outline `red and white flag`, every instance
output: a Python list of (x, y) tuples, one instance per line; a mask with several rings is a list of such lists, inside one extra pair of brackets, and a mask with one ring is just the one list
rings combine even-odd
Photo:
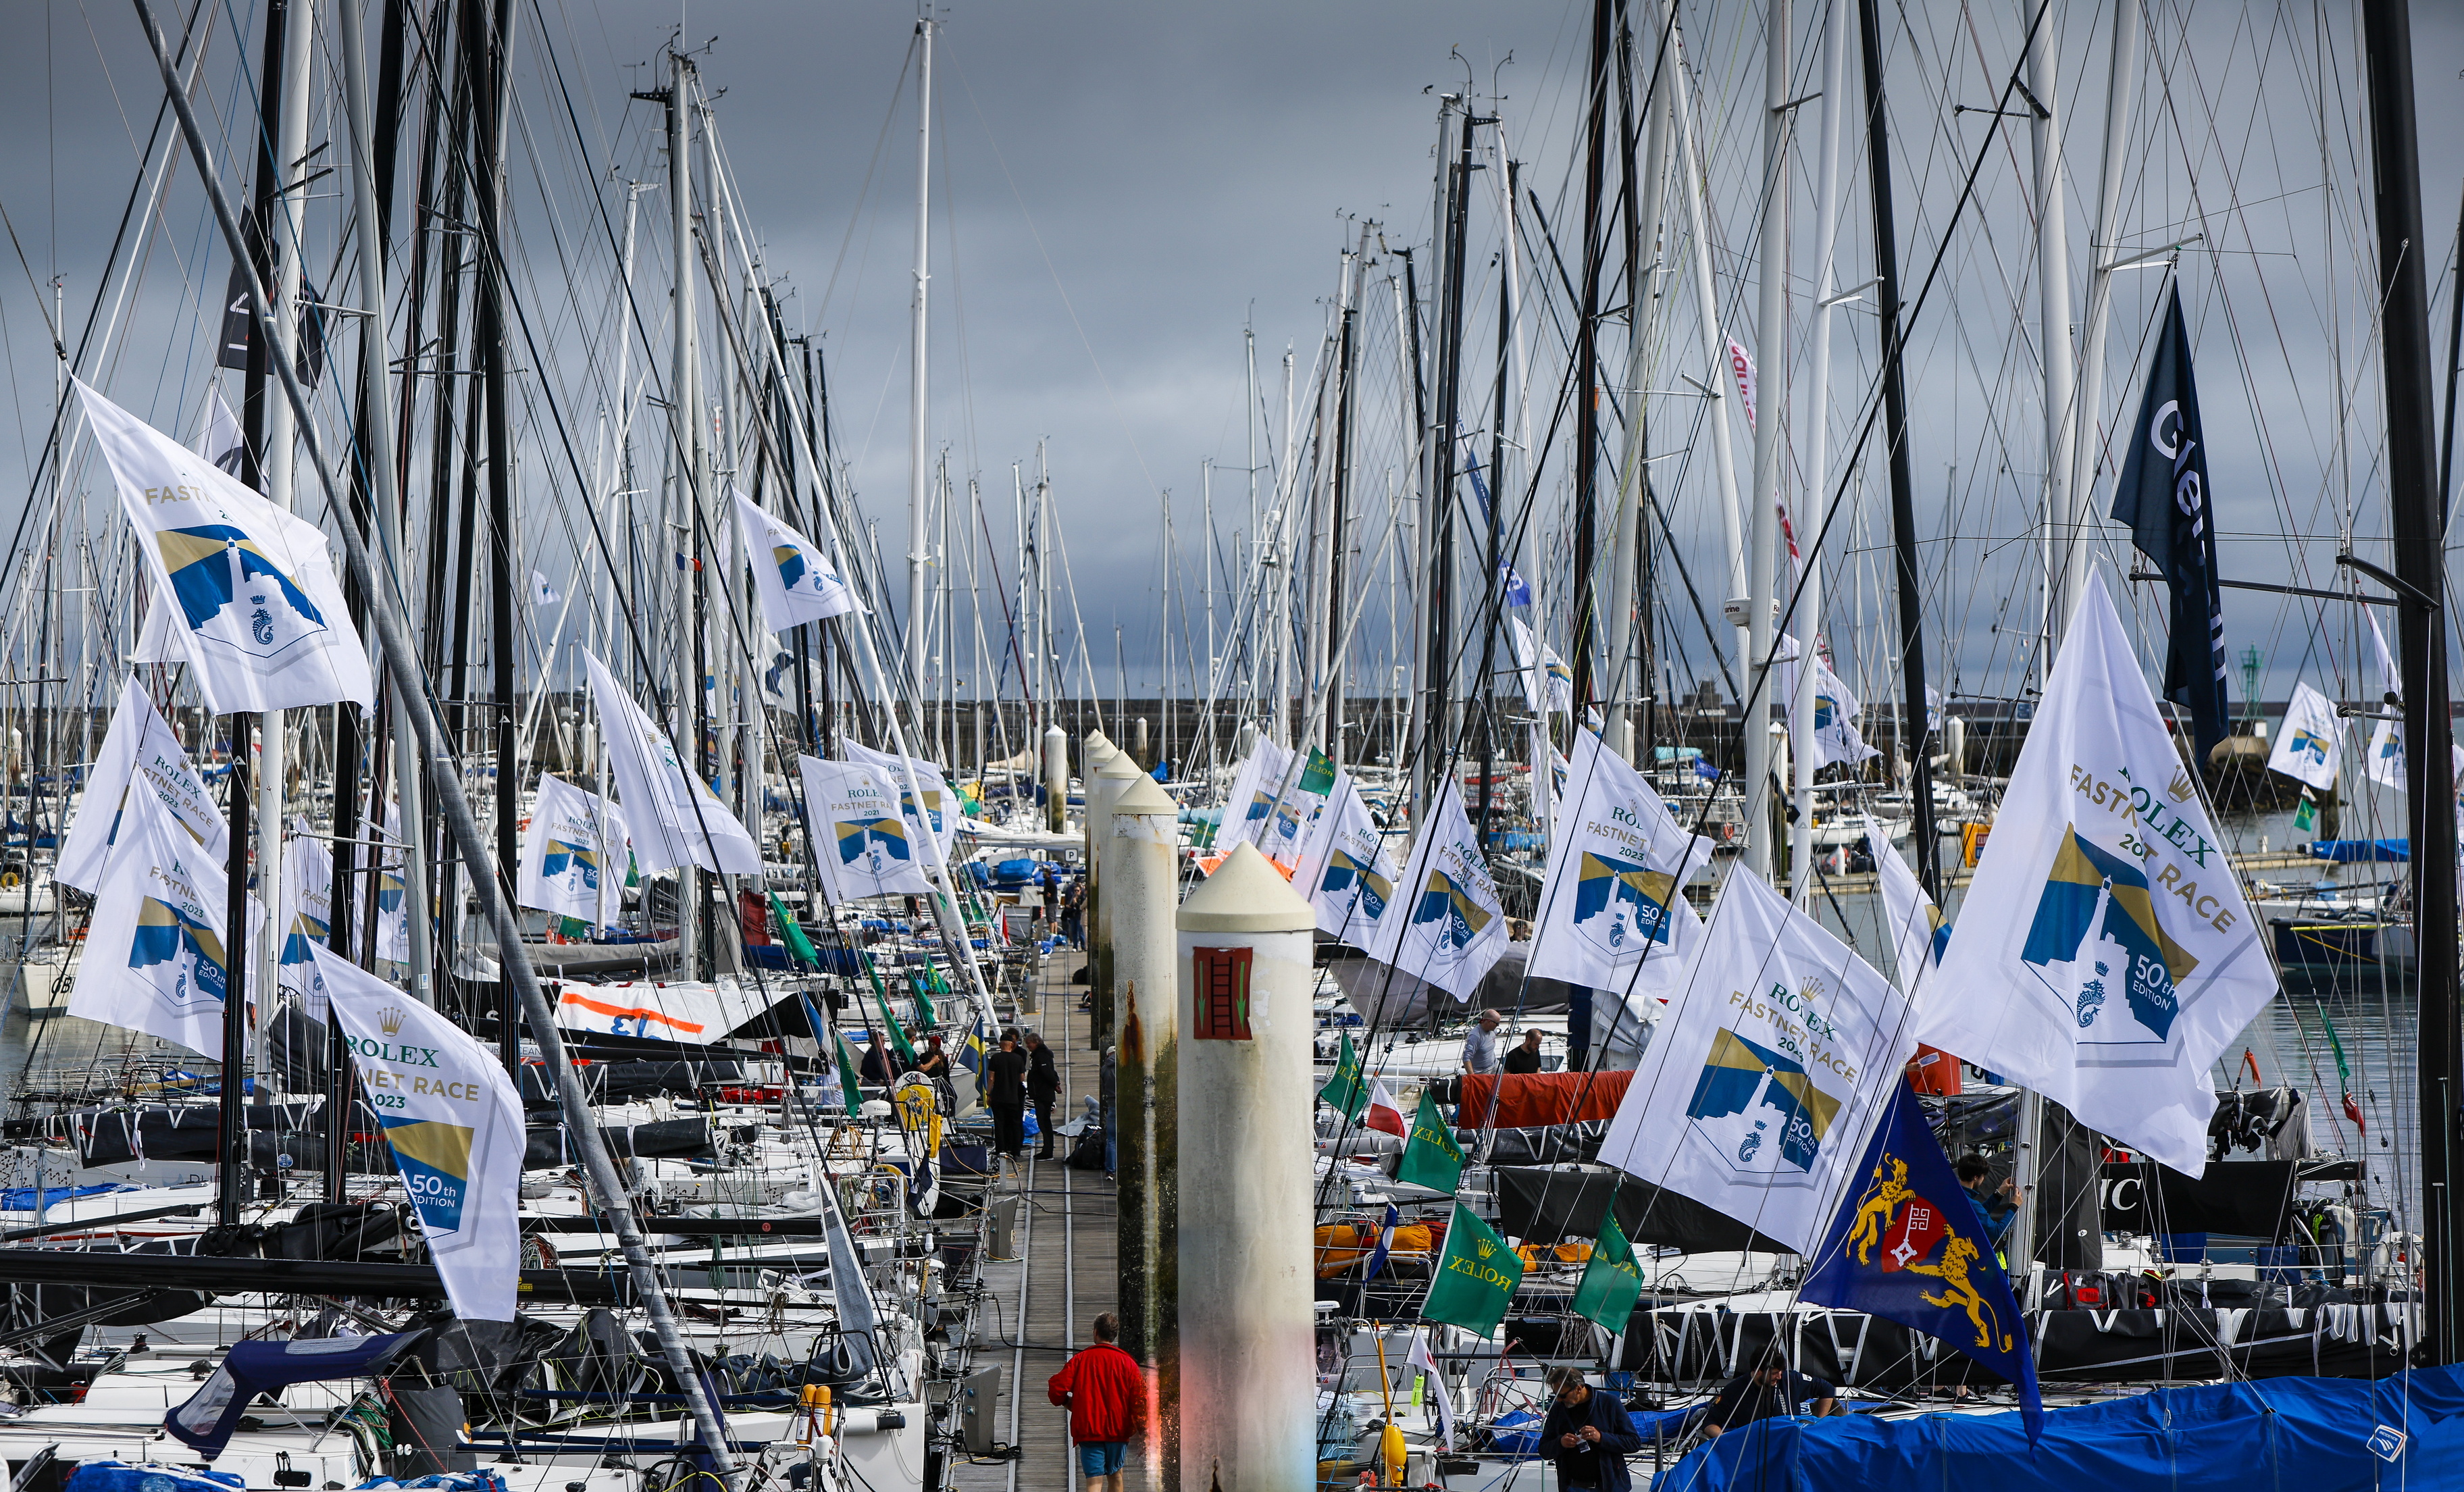
[(1380, 1130), (1408, 1139), (1409, 1130), (1398, 1102), (1379, 1078), (1373, 1080), (1368, 1106), (1363, 1121), (1367, 1128)]

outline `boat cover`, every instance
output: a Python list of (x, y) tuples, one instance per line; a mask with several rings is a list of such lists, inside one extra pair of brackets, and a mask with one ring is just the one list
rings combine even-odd
[(2312, 858), (2336, 863), (2389, 863), (2409, 861), (2409, 838), (2367, 840), (2325, 840), (2310, 842), (2309, 852)]
[[(1444, 1086), (1440, 1100), (1458, 1104), (1457, 1123), (1460, 1128), (1522, 1128), (1612, 1119), (1633, 1077), (1633, 1069), (1584, 1072), (1550, 1072), (1496, 1075), (1466, 1075)], [(1496, 1094), (1494, 1111), (1489, 1110), (1492, 1091)]]
[(2375, 1492), (2378, 1488), (2453, 1486), (2464, 1483), (2464, 1369), (2442, 1366), (2367, 1381), (2295, 1377), (2158, 1390), (2111, 1401), (2049, 1410), (2042, 1440), (2031, 1449), (2016, 1412), (1883, 1419), (1866, 1415), (1765, 1420), (1705, 1444), (1654, 1481), (1654, 1492), (1815, 1492), (1846, 1487), (1992, 1487), (1997, 1492), (2072, 1492), (2080, 1487), (2162, 1487), (2170, 1492), (2246, 1492), (2250, 1488), (2299, 1487), (2303, 1492)]

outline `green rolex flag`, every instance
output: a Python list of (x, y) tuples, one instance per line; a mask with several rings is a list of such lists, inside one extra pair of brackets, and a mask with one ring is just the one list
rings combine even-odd
[(1440, 1267), (1422, 1306), (1421, 1319), (1461, 1327), (1485, 1338), (1494, 1333), (1507, 1312), (1525, 1271), (1521, 1259), (1487, 1223), (1458, 1202), (1454, 1209)]
[(862, 1086), (857, 1064), (843, 1036), (833, 1030), (832, 1037), (835, 1047), (843, 1093), (843, 1103), (847, 1112), (852, 1115), (860, 1111)]
[(877, 1003), (888, 1028), (891, 1046), (902, 1062), (912, 1068), (917, 1062), (916, 1055), (909, 1037), (894, 1014), (885, 993), (876, 991)]
[(1298, 783), (1299, 791), (1323, 798), (1331, 792), (1336, 770), (1333, 762), (1322, 752), (1313, 747)]
[(804, 967), (818, 970), (819, 964), (817, 953), (809, 938), (774, 891), (770, 893), (770, 903), (790, 954), (797, 962)]
[(1456, 1191), (1464, 1164), (1464, 1153), (1456, 1142), (1432, 1093), (1424, 1087), (1404, 1152), (1397, 1172), (1397, 1181), (1448, 1193)]
[(884, 986), (873, 961), (869, 954), (859, 954), (871, 987), (877, 998), (884, 995)]
[(1362, 1064), (1347, 1030), (1342, 1034), (1340, 1050), (1335, 1073), (1327, 1086), (1319, 1090), (1318, 1097), (1345, 1113), (1348, 1118), (1357, 1120), (1367, 1108), (1368, 1092), (1363, 1078)]
[(1612, 1214), (1605, 1217), (1588, 1263), (1572, 1302), (1574, 1312), (1620, 1335), (1626, 1330), (1643, 1284), (1629, 1243)]
[(937, 1014), (931, 998), (929, 982), (923, 977), (911, 974), (910, 987), (914, 1005), (914, 1013), (920, 1026), (926, 1028), (938, 1027)]

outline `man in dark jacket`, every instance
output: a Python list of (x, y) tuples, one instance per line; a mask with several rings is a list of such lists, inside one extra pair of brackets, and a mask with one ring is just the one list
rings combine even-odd
[(1588, 1385), (1580, 1368), (1563, 1367), (1551, 1370), (1547, 1380), (1555, 1397), (1544, 1423), (1540, 1445), (1555, 1463), (1561, 1492), (1630, 1492), (1632, 1482), (1625, 1458), (1639, 1453), (1643, 1445), (1622, 1403), (1615, 1396)]
[(1022, 1157), (1023, 1146), (1023, 1117), (1027, 1097), (1025, 1078), (1029, 1067), (1029, 1055), (1019, 1049), (1015, 1031), (1003, 1030), (998, 1050), (986, 1062), (985, 1102), (995, 1118), (996, 1149), (1000, 1154), (1016, 1160)]
[(1041, 1137), (1039, 1159), (1053, 1158), (1055, 1134), (1053, 1124), (1054, 1104), (1061, 1086), (1053, 1051), (1042, 1042), (1039, 1031), (1029, 1030), (1024, 1034), (1024, 1047), (1029, 1059), (1026, 1085), (1029, 1103), (1035, 1114)]
[(1818, 1418), (1836, 1412), (1836, 1392), (1830, 1384), (1789, 1370), (1775, 1349), (1770, 1349), (1752, 1370), (1730, 1380), (1716, 1395), (1705, 1418), (1704, 1431), (1708, 1437), (1762, 1419), (1808, 1415)]

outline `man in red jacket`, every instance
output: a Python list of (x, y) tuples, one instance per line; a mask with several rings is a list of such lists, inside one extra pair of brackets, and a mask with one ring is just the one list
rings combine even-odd
[(1145, 1397), (1143, 1374), (1135, 1360), (1116, 1345), (1118, 1319), (1111, 1311), (1097, 1315), (1092, 1324), (1093, 1345), (1072, 1356), (1047, 1383), (1050, 1403), (1070, 1409), (1070, 1435), (1077, 1447), (1088, 1492), (1124, 1492), (1123, 1473), (1130, 1443), (1141, 1432)]

